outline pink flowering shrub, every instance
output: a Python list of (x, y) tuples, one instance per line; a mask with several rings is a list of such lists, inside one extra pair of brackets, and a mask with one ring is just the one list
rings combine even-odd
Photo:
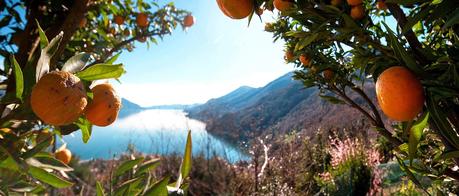
[(330, 138), (329, 153), (331, 157), (330, 164), (327, 171), (319, 175), (317, 179), (322, 188), (322, 192), (332, 195), (377, 195), (381, 188), (381, 180), (382, 172), (377, 167), (380, 163), (381, 157), (378, 151), (370, 146), (366, 146), (362, 141), (357, 138), (347, 138), (343, 140), (336, 138)]

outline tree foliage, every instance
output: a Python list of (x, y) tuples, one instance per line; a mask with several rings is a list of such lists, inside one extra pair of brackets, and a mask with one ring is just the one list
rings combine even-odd
[[(87, 92), (87, 97), (92, 98), (89, 87), (96, 80), (118, 79), (125, 71), (123, 64), (114, 63), (122, 51), (133, 51), (135, 44), (157, 44), (158, 40), (172, 33), (174, 29), (180, 26), (185, 29), (183, 19), (191, 13), (177, 8), (172, 2), (162, 6), (153, 1), (133, 0), (72, 0), (68, 1), (54, 0), (0, 0), (0, 54), (3, 58), (3, 67), (0, 71), (0, 89), (3, 95), (0, 101), (0, 184), (0, 194), (8, 194), (12, 192), (21, 192), (42, 193), (51, 187), (60, 188), (71, 186), (73, 183), (65, 173), (73, 169), (54, 157), (52, 152), (56, 150), (55, 137), (60, 138), (79, 129), (82, 133), (82, 140), (86, 143), (91, 137), (92, 125), (83, 115), (71, 124), (63, 126), (55, 126), (45, 123), (31, 111), (30, 97), (33, 86), (45, 74), (53, 70), (60, 70), (72, 73), (82, 80)], [(185, 154), (186, 162), (183, 166), (181, 182), (177, 183), (175, 190), (181, 188), (189, 170), (191, 154)], [(144, 173), (151, 164), (140, 161), (118, 169), (127, 171), (137, 164), (139, 172)], [(146, 182), (145, 193), (156, 190), (155, 186), (165, 189), (164, 183), (154, 184), (142, 176), (142, 182)], [(131, 183), (139, 183), (134, 179), (127, 179), (122, 186), (131, 187)], [(145, 19), (139, 19), (139, 15), (143, 15)], [(97, 185), (97, 190), (101, 192), (101, 187)], [(187, 151), (192, 149), (189, 145)]]
[[(274, 40), (284, 40), (287, 60), (294, 64), (296, 69), (294, 78), (303, 82), (305, 87), (319, 87), (325, 96), (330, 92), (335, 96), (325, 98), (335, 103), (346, 104), (360, 111), (374, 126), (376, 131), (390, 141), (392, 151), (405, 171), (414, 183), (420, 185), (415, 176), (427, 176), (437, 183), (447, 179), (459, 180), (459, 173), (453, 170), (454, 165), (459, 164), (459, 157), (454, 155), (459, 149), (458, 143), (459, 113), (459, 68), (459, 16), (456, 0), (370, 0), (357, 1), (323, 0), (255, 0), (253, 10), (263, 9), (270, 10), (277, 6), (280, 10), (274, 22), (266, 24), (265, 31), (272, 32)], [(392, 66), (404, 66), (416, 75), (421, 82), (426, 98), (422, 114), (411, 121), (394, 123), (394, 128), (386, 127), (377, 106), (362, 88), (365, 83), (377, 81), (378, 77), (383, 71)], [(349, 93), (355, 93), (366, 101), (363, 105), (350, 98)], [(363, 7), (363, 18), (355, 16), (356, 6)], [(308, 56), (308, 63), (301, 62), (300, 55)], [(257, 12), (253, 11), (249, 18), (251, 20)], [(325, 74), (330, 70), (334, 74)], [(283, 7), (278, 6), (282, 3)]]

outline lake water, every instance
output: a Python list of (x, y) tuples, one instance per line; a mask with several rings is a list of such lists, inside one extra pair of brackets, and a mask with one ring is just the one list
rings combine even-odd
[(82, 143), (80, 130), (62, 138), (66, 142), (68, 148), (75, 154), (80, 156), (84, 160), (95, 158), (112, 158), (114, 154), (115, 156), (127, 151), (128, 144), (133, 144), (137, 150), (141, 152), (162, 155), (176, 153), (183, 154), (187, 135), (187, 130), (191, 130), (193, 151), (194, 156), (201, 153), (208, 157), (213, 155), (217, 155), (231, 162), (247, 159), (247, 155), (241, 151), (238, 147), (225, 142), (207, 133), (204, 123), (187, 117), (185, 113), (181, 110), (165, 110), (154, 109), (150, 110), (144, 110), (127, 116), (121, 117), (111, 125), (107, 127), (99, 127), (93, 126), (92, 136), (87, 144)]

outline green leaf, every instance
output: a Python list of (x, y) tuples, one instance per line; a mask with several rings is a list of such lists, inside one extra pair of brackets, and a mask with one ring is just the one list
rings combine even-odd
[(130, 194), (131, 191), (134, 191), (132, 190), (137, 188), (141, 181), (145, 179), (142, 177), (138, 177), (136, 178), (130, 179), (124, 182), (115, 189), (115, 196), (120, 195), (137, 195), (135, 194)]
[(444, 25), (442, 28), (444, 30), (449, 27), (455, 24), (458, 24), (459, 22), (459, 8), (455, 10), (453, 14)]
[(97, 188), (96, 196), (105, 196), (104, 190), (103, 190), (102, 186), (98, 180), (96, 183), (96, 190)]
[(310, 34), (312, 35), (305, 37), (307, 38), (301, 38), (298, 43), (297, 43), (295, 47), (295, 51), (297, 51), (302, 50), (302, 49), (310, 44), (315, 41), (319, 34), (320, 33), (313, 33), (315, 34)]
[(73, 185), (74, 184), (61, 178), (51, 173), (50, 173), (43, 169), (37, 167), (31, 166), (30, 166), (28, 170), (28, 173), (33, 177), (39, 180), (56, 188), (63, 188), (68, 187)]
[(37, 25), (40, 39), (40, 48), (43, 49), (47, 46), (48, 46), (49, 42), (47, 37), (40, 25), (38, 21), (36, 20)]
[(22, 101), (22, 97), (24, 89), (24, 84), (23, 73), (21, 69), (21, 68), (13, 55), (11, 55), (10, 58), (10, 62), (12, 63), (13, 73), (15, 78), (16, 88), (16, 98), (17, 98)]
[(61, 41), (63, 36), (63, 32), (61, 32), (54, 38), (53, 38), (49, 44), (41, 50), (41, 53), (37, 63), (36, 70), (36, 81), (37, 81), (45, 74), (49, 72), (50, 66), (49, 67), (50, 60), (57, 50)]
[(119, 53), (109, 59), (104, 63), (108, 64), (112, 64), (117, 60), (121, 53)]
[(346, 103), (342, 100), (332, 96), (320, 95), (319, 95), (321, 98), (331, 103), (336, 104), (344, 104)]
[(386, 23), (383, 22), (384, 25), (387, 31), (387, 33), (386, 38), (395, 52), (399, 58), (401, 58), (408, 68), (414, 72), (418, 75), (424, 75), (423, 70), (419, 68), (414, 58), (408, 53), (395, 35), (393, 31), (388, 27)]
[(413, 16), (408, 18), (406, 23), (403, 27), (402, 30), (402, 34), (404, 34), (408, 31), (412, 29), (412, 27), (428, 15), (429, 13), (433, 8), (433, 6), (428, 6), (427, 8), (423, 9), (417, 13)]
[(6, 160), (0, 161), (0, 168), (3, 168), (15, 171), (19, 171), (19, 167), (17, 163), (16, 163), (14, 159), (9, 156), (5, 159)]
[(168, 194), (167, 186), (169, 181), (170, 177), (166, 177), (152, 185), (152, 187), (146, 191), (145, 196), (167, 196)]
[(442, 109), (438, 106), (436, 100), (435, 102), (434, 96), (432, 92), (428, 91), (427, 96), (426, 104), (431, 117), (432, 122), (430, 123), (435, 123), (436, 127), (438, 127), (438, 131), (441, 136), (451, 145), (455, 147), (453, 148), (459, 149), (459, 137), (456, 132), (451, 126), (447, 119), (446, 115), (443, 113)]
[(449, 151), (451, 152), (446, 152), (442, 154), (437, 158), (436, 157), (435, 161), (444, 160), (456, 158), (459, 158), (459, 151)]
[(139, 167), (139, 168), (136, 173), (136, 175), (138, 175), (149, 171), (157, 167), (160, 163), (160, 159), (158, 158), (154, 159), (152, 159), (145, 162), (140, 166)]
[(53, 140), (54, 135), (51, 137), (47, 138), (43, 141), (38, 144), (31, 149), (22, 154), (22, 158), (25, 159), (29, 158), (33, 156), (50, 146), (50, 145)]
[(26, 161), (29, 165), (45, 169), (51, 169), (61, 171), (73, 171), (73, 169), (62, 162), (52, 157), (43, 157), (39, 158), (32, 158), (26, 159)]
[(87, 143), (89, 140), (91, 136), (92, 132), (92, 125), (89, 120), (85, 119), (87, 118), (80, 117), (76, 123), (75, 121), (75, 125), (77, 125), (80, 129), (82, 133), (82, 141), (85, 143)]
[(90, 55), (86, 53), (80, 53), (68, 59), (62, 68), (62, 71), (66, 71), (71, 73), (75, 73), (82, 70), (86, 64), (90, 57)]
[(122, 163), (116, 170), (114, 174), (115, 176), (119, 176), (123, 174), (127, 171), (131, 169), (138, 164), (144, 160), (144, 158), (142, 157), (132, 160), (129, 160)]
[(183, 181), (185, 179), (188, 177), (190, 170), (191, 172), (192, 156), (192, 145), (191, 130), (188, 131), (188, 132), (186, 145), (184, 155), (180, 168), (180, 174), (177, 180), (176, 187), (177, 188), (179, 188)]
[(122, 64), (111, 65), (109, 64), (98, 64), (91, 66), (80, 72), (76, 73), (76, 74), (80, 79), (90, 81), (102, 79), (117, 78), (119, 78), (125, 71)]
[(418, 145), (423, 133), (424, 128), (427, 126), (429, 117), (429, 113), (427, 112), (425, 113), (424, 113), (422, 117), (418, 119), (416, 123), (411, 127), (409, 137), (409, 144), (408, 148), (410, 164), (412, 164), (412, 161), (415, 156), (416, 156), (417, 148)]

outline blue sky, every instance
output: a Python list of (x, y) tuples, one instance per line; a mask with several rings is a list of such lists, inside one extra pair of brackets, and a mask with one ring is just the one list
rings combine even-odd
[(211, 98), (222, 96), (242, 85), (257, 87), (262, 86), (293, 69), (292, 65), (285, 64), (283, 60), (283, 42), (279, 41), (273, 44), (272, 34), (264, 31), (264, 22), (272, 21), (274, 15), (270, 12), (266, 12), (263, 16), (263, 23), (257, 18), (253, 19), (251, 25), (247, 28), (247, 19), (239, 20), (233, 20), (223, 15), (214, 0), (176, 0), (175, 4), (179, 8), (191, 11), (196, 19), (196, 24), (185, 32), (180, 28), (176, 29), (171, 36), (166, 37), (156, 45), (152, 44), (149, 49), (143, 44), (137, 44), (137, 48), (132, 52), (123, 52), (117, 61), (125, 64), (127, 72), (121, 79), (121, 84), (113, 81), (120, 95), (143, 106), (169, 104), (181, 104), (202, 103)]

